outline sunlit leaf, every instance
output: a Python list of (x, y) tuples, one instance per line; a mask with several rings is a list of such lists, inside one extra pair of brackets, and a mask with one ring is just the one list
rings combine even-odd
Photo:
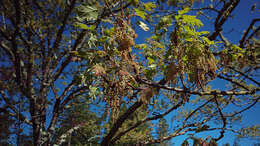
[(185, 8), (182, 10), (178, 11), (178, 14), (181, 15), (182, 15), (189, 12), (190, 9), (189, 8)]
[(144, 8), (149, 12), (154, 8), (156, 7), (155, 3), (153, 2), (146, 2), (148, 3), (144, 3)]
[(144, 20), (146, 19), (146, 15), (147, 15), (145, 11), (135, 8), (135, 15), (139, 16), (140, 17)]
[(149, 27), (144, 23), (145, 22), (139, 21), (138, 25), (145, 31), (148, 31), (149, 29)]
[(90, 30), (95, 30), (96, 27), (93, 25), (88, 26), (88, 25), (81, 23), (76, 23), (75, 26), (81, 28), (81, 29)]

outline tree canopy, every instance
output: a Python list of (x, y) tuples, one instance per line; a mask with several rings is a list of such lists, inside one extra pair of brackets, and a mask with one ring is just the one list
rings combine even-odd
[[(244, 112), (259, 106), (260, 92), (259, 71), (260, 55), (259, 28), (259, 18), (252, 18), (244, 32), (239, 32), (239, 40), (226, 36), (225, 32), (230, 31), (225, 26), (237, 16), (234, 12), (241, 4), (241, 0), (159, 0), (155, 1), (141, 0), (58, 0), (2, 0), (0, 4), (0, 111), (0, 144), (31, 145), (100, 145), (104, 146), (113, 145), (171, 145), (175, 142), (171, 139), (184, 136), (181, 146), (194, 145), (216, 145), (229, 132), (235, 133), (238, 137), (255, 138), (260, 138), (259, 125), (251, 125), (247, 127), (237, 123), (243, 120)], [(259, 13), (257, 3), (247, 2), (253, 5), (247, 8), (252, 13)], [(202, 133), (208, 133), (205, 137), (198, 136)]]

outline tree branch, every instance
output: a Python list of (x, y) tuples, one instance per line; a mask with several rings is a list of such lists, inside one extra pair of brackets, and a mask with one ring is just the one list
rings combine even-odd
[(139, 101), (138, 101), (132, 105), (124, 114), (119, 117), (113, 125), (113, 126), (109, 132), (103, 139), (101, 143), (102, 146), (109, 146), (110, 142), (115, 134), (122, 125), (127, 118), (134, 113), (137, 109), (143, 105), (143, 102)]
[[(249, 32), (253, 27), (256, 22), (259, 21), (260, 21), (260, 19), (253, 19), (250, 24), (249, 26), (243, 35), (240, 41), (239, 40), (240, 46), (238, 47), (243, 48), (244, 47), (244, 43), (247, 41), (245, 41), (247, 36)], [(257, 32), (256, 30), (255, 32)], [(252, 34), (254, 34), (253, 32)], [(259, 30), (259, 27), (258, 28)]]
[(20, 116), (21, 120), (25, 122), (26, 124), (31, 125), (32, 125), (31, 121), (26, 118), (22, 113), (18, 112), (19, 111), (15, 108), (17, 107), (12, 106), (14, 105), (10, 103), (7, 97), (4, 92), (5, 91), (0, 91), (0, 94), (7, 105), (15, 114), (16, 115), (10, 114), (10, 115), (16, 118), (18, 114)]
[[(168, 136), (162, 137), (157, 139), (153, 139), (145, 142), (141, 142), (141, 144), (147, 145), (152, 144), (160, 143), (160, 142), (172, 139), (174, 137), (178, 136), (183, 135), (190, 131), (194, 131), (195, 130), (187, 127), (195, 127), (199, 124), (187, 124), (189, 125), (184, 125), (180, 128), (176, 130), (174, 131), (176, 132), (174, 132)], [(186, 128), (188, 129), (185, 129)]]
[(260, 86), (260, 82), (257, 81), (252, 78), (244, 73), (238, 70), (231, 66), (225, 66), (240, 74), (246, 78), (252, 81), (253, 82), (258, 85), (258, 88)]
[(249, 88), (239, 82), (236, 81), (230, 78), (225, 77), (219, 74), (218, 77), (222, 79), (226, 80), (238, 86), (243, 88), (248, 91), (249, 91)]
[(222, 27), (225, 22), (232, 12), (236, 7), (240, 1), (241, 0), (231, 0), (227, 3), (225, 3), (223, 7), (218, 14), (218, 15), (215, 21), (215, 29), (214, 31), (209, 37), (210, 40), (215, 40), (216, 38), (222, 30)]
[(161, 114), (155, 115), (157, 116), (149, 117), (145, 118), (139, 121), (135, 124), (126, 130), (122, 132), (119, 133), (116, 137), (111, 140), (111, 142), (112, 144), (121, 138), (121, 136), (125, 135), (125, 134), (141, 125), (142, 124), (144, 124), (146, 122), (159, 119), (162, 118), (174, 110), (175, 110), (182, 105), (183, 105), (184, 101), (183, 99), (182, 101), (181, 101), (176, 105), (169, 109), (165, 112)]
[(52, 49), (49, 50), (58, 49), (59, 44), (62, 38), (62, 35), (65, 29), (65, 27), (67, 23), (67, 21), (75, 5), (76, 1), (77, 0), (72, 0), (72, 1), (69, 6), (65, 9), (65, 13), (64, 17), (62, 21), (62, 25), (58, 31), (56, 36), (57, 36), (52, 48)]
[(225, 130), (224, 130), (226, 127), (227, 122), (226, 118), (223, 114), (221, 108), (220, 110), (219, 104), (217, 100), (217, 96), (214, 96), (214, 100), (217, 106), (218, 111), (220, 114), (221, 118), (223, 122), (222, 131), (221, 129), (220, 136), (217, 138), (214, 139), (217, 141), (224, 137), (224, 134)]
[(224, 95), (222, 96), (227, 95), (250, 95), (256, 93), (258, 91), (260, 91), (260, 88), (259, 87), (251, 90), (249, 91), (221, 91), (217, 90), (207, 91), (192, 91), (187, 89), (183, 89), (172, 87), (167, 86), (159, 85), (155, 83), (149, 82), (142, 80), (141, 79), (142, 83), (158, 88), (169, 90), (181, 93), (186, 93), (196, 95), (201, 95), (199, 96), (206, 95)]
[(241, 110), (230, 115), (225, 115), (225, 117), (233, 117), (238, 114), (240, 114), (245, 111), (249, 109), (255, 105), (256, 104), (257, 104), (260, 99), (260, 97), (259, 97), (256, 99), (255, 100), (252, 104)]

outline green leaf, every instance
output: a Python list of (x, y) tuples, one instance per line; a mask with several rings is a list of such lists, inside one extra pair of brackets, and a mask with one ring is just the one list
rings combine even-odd
[(89, 88), (90, 92), (89, 90), (89, 95), (94, 101), (96, 98), (96, 96), (98, 92), (98, 88), (93, 86), (90, 86)]
[(80, 6), (79, 9), (79, 15), (80, 16), (76, 17), (80, 19), (80, 21), (84, 21), (85, 18), (87, 21), (93, 21), (97, 19), (98, 17), (98, 10), (96, 6), (94, 5), (88, 5), (86, 6)]
[(147, 10), (149, 13), (153, 8), (157, 7), (156, 6), (154, 2), (146, 2), (148, 3), (144, 3), (144, 7), (146, 11)]
[(147, 48), (147, 44), (138, 44), (134, 46), (136, 49), (146, 49)]
[(182, 17), (184, 22), (193, 26), (199, 27), (203, 26), (203, 24), (200, 20), (196, 18), (196, 16), (187, 15), (183, 15)]
[(189, 12), (189, 8), (184, 8), (184, 10), (181, 10), (177, 12), (179, 13), (177, 14), (182, 15), (186, 13)]
[(155, 62), (155, 60), (153, 58), (149, 57), (147, 58), (149, 62), (149, 64), (154, 64)]
[(155, 47), (162, 49), (164, 49), (164, 45), (156, 41), (154, 41), (152, 42)]
[(135, 15), (136, 15), (140, 17), (144, 20), (146, 19), (146, 17), (147, 13), (145, 11), (135, 8)]
[(209, 31), (203, 31), (199, 32), (199, 35), (202, 35), (209, 34)]
[(76, 25), (74, 26), (81, 28), (81, 29), (90, 30), (95, 30), (96, 27), (93, 25), (88, 26), (88, 25), (81, 23), (76, 23)]
[(214, 41), (209, 40), (207, 37), (202, 37), (202, 40), (208, 45), (214, 45)]
[(156, 66), (158, 65), (154, 64), (150, 64), (152, 65), (147, 66), (152, 69), (156, 69)]

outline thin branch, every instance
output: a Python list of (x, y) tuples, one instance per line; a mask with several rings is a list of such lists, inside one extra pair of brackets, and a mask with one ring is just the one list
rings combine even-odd
[(6, 45), (5, 45), (3, 41), (0, 42), (0, 47), (3, 48), (3, 49), (6, 53), (7, 54), (9, 59), (14, 63), (15, 57), (14, 59), (14, 55), (10, 48)]
[(240, 114), (245, 111), (251, 108), (256, 104), (257, 104), (260, 99), (260, 97), (259, 97), (256, 99), (255, 100), (252, 104), (241, 110), (230, 115), (225, 115), (225, 117), (233, 117), (238, 114)]
[(0, 33), (6, 40), (11, 41), (11, 39), (12, 38), (8, 37), (9, 36), (5, 34), (4, 30), (2, 30), (1, 26), (0, 28)]
[(226, 80), (238, 86), (243, 88), (248, 91), (249, 91), (249, 88), (239, 82), (236, 81), (230, 78), (225, 77), (219, 74), (218, 77), (222, 79)]
[[(141, 144), (146, 144), (144, 145), (159, 143), (163, 141), (169, 140), (173, 138), (173, 137), (177, 137), (178, 136), (183, 135), (190, 131), (194, 131), (195, 130), (187, 127), (195, 127), (199, 124), (187, 124), (189, 125), (184, 125), (180, 128), (176, 130), (174, 131), (176, 132), (174, 132), (168, 136), (162, 137), (157, 139), (153, 139), (145, 142), (141, 142)], [(188, 129), (185, 129), (186, 128)]]
[(210, 10), (217, 13), (220, 13), (220, 11), (214, 8), (208, 7), (205, 7), (201, 8), (193, 8), (189, 10), (192, 10), (197, 11), (206, 10)]
[(224, 134), (225, 130), (224, 130), (226, 126), (227, 122), (226, 118), (223, 114), (221, 108), (220, 110), (219, 104), (217, 100), (217, 95), (216, 97), (215, 95), (214, 100), (217, 106), (218, 111), (220, 114), (221, 118), (223, 122), (222, 131), (221, 129), (220, 136), (219, 137), (215, 139), (217, 141), (223, 138), (224, 136)]
[(63, 93), (58, 97), (62, 102), (63, 99), (73, 87), (75, 83), (75, 80), (74, 80), (64, 89)]
[(225, 3), (223, 7), (218, 14), (218, 15), (215, 21), (215, 29), (214, 31), (209, 37), (210, 40), (215, 40), (216, 38), (222, 30), (223, 23), (224, 24), (227, 20), (227, 19), (230, 15), (232, 12), (237, 6), (240, 1), (241, 0), (231, 0), (227, 3)]
[(221, 39), (224, 43), (224, 44), (226, 47), (230, 47), (231, 43), (223, 36), (222, 31), (219, 33), (219, 35)]
[(260, 86), (260, 82), (257, 81), (250, 77), (244, 73), (238, 70), (231, 66), (225, 66), (240, 74), (253, 82), (259, 86)]
[[(57, 70), (53, 77), (53, 82), (57, 80), (63, 71), (68, 65), (71, 61), (72, 55), (69, 55), (65, 60), (65, 61), (61, 63), (61, 65)], [(72, 48), (72, 51), (74, 51), (78, 49), (82, 44), (84, 39), (86, 38), (87, 34), (87, 30), (83, 30), (79, 35), (74, 44)]]
[(51, 89), (53, 93), (56, 100), (58, 99), (58, 95), (56, 90), (54, 86), (54, 84), (49, 85), (51, 86)]
[(260, 26), (258, 26), (252, 33), (248, 38), (246, 41), (246, 42), (250, 40), (260, 29)]
[(181, 93), (186, 93), (196, 95), (201, 95), (199, 96), (206, 95), (224, 95), (222, 96), (227, 95), (250, 95), (256, 93), (258, 91), (260, 91), (260, 88), (259, 87), (251, 90), (249, 91), (221, 91), (217, 90), (207, 91), (194, 91), (186, 89), (182, 89), (174, 87), (165, 86), (156, 84), (156, 83), (149, 82), (142, 80), (141, 79), (142, 83), (143, 83), (154, 87), (163, 89), (170, 90)]
[(118, 130), (122, 125), (127, 118), (134, 113), (137, 109), (143, 105), (143, 102), (139, 101), (138, 101), (130, 107), (124, 114), (119, 117), (113, 125), (113, 126), (109, 132), (103, 139), (101, 143), (102, 146), (109, 146), (111, 140)]
[(137, 122), (137, 123), (126, 130), (122, 132), (119, 133), (116, 137), (111, 140), (111, 142), (112, 144), (121, 138), (121, 136), (125, 135), (125, 134), (141, 125), (142, 124), (146, 123), (146, 122), (162, 118), (174, 110), (175, 110), (182, 105), (183, 105), (184, 101), (183, 99), (182, 101), (181, 101), (176, 105), (169, 109), (165, 112), (161, 114), (155, 115), (157, 116), (149, 117), (145, 118)]
[[(253, 19), (250, 24), (249, 26), (243, 35), (240, 41), (239, 40), (240, 44), (240, 47), (243, 48), (244, 47), (244, 43), (247, 41), (245, 41), (247, 36), (249, 32), (253, 27), (256, 22), (259, 21), (260, 21), (260, 19)], [(252, 34), (254, 34), (253, 32)]]
[(203, 104), (201, 105), (190, 113), (185, 119), (184, 122), (185, 122), (191, 117), (199, 110), (210, 102), (214, 99), (214, 98), (215, 97), (211, 98)]
[[(168, 136), (162, 137), (157, 139), (153, 139), (145, 142), (141, 142), (141, 144), (151, 144), (160, 143), (160, 142), (172, 139), (174, 137), (175, 137), (186, 134), (187, 132), (196, 131), (198, 126), (203, 124), (207, 122), (213, 117), (214, 117), (214, 113), (213, 115), (208, 118), (207, 118), (200, 122), (184, 125), (178, 129), (174, 130), (174, 132)], [(192, 127), (197, 127), (195, 128), (190, 128)], [(189, 128), (185, 130), (184, 130), (185, 128)]]
[(15, 106), (12, 106), (14, 105), (10, 103), (9, 100), (5, 94), (4, 91), (0, 91), (0, 94), (8, 107), (15, 113), (15, 115), (11, 114), (10, 115), (14, 117), (18, 117), (16, 116), (19, 115), (22, 121), (23, 121), (29, 125), (32, 125), (31, 121), (26, 118), (22, 113), (18, 112), (18, 111)]
[[(67, 86), (63, 93), (60, 97), (56, 99), (56, 101), (54, 105), (53, 112), (52, 112), (53, 114), (50, 121), (49, 128), (48, 126), (47, 130), (52, 132), (55, 129), (52, 129), (54, 126), (56, 124), (59, 113), (60, 113), (64, 110), (64, 106), (75, 97), (79, 95), (75, 95), (78, 93), (82, 94), (82, 91), (86, 90), (86, 87), (84, 86), (81, 87), (76, 90), (72, 91), (66, 98), (67, 99), (64, 99), (65, 97), (69, 91), (70, 91), (74, 84), (74, 82), (71, 83), (71, 84)], [(65, 100), (62, 102), (61, 102), (63, 99)]]
[(56, 36), (57, 36), (52, 48), (52, 49), (49, 50), (58, 49), (59, 44), (62, 38), (62, 35), (65, 29), (65, 27), (67, 23), (67, 21), (75, 5), (76, 1), (77, 0), (72, 0), (71, 4), (65, 9), (65, 13), (64, 17), (62, 21), (62, 25), (58, 31)]

